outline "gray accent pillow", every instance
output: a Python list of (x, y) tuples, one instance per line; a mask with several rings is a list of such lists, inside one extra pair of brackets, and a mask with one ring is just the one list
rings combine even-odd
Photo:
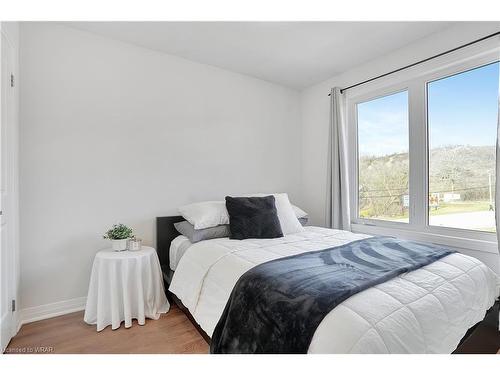
[(220, 225), (213, 227), (202, 229), (194, 229), (193, 225), (187, 221), (183, 221), (174, 224), (177, 231), (188, 238), (192, 244), (200, 241), (218, 238), (229, 237), (230, 233), (229, 225)]
[(298, 218), (298, 220), (302, 226), (306, 226), (307, 222), (308, 222), (309, 218), (308, 216), (306, 216)]

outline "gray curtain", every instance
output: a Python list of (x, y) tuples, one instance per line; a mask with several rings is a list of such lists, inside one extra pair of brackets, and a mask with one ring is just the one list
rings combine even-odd
[(336, 87), (331, 90), (330, 101), (330, 118), (327, 172), (326, 222), (327, 227), (338, 229), (350, 230), (349, 180), (348, 172), (347, 145), (347, 128), (345, 122), (345, 115), (344, 98), (340, 91), (340, 88)]

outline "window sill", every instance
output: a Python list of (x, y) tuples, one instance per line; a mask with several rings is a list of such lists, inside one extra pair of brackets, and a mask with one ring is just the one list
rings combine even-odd
[(467, 249), (489, 253), (498, 254), (498, 245), (497, 241), (470, 238), (462, 236), (456, 236), (428, 231), (416, 230), (417, 229), (396, 228), (392, 226), (377, 225), (373, 224), (351, 223), (351, 230), (354, 232), (375, 235), (383, 235), (396, 236), (405, 239), (426, 242), (453, 247), (454, 248)]

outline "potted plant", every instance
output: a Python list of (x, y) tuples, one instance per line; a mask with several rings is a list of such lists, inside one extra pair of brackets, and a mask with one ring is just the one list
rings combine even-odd
[(104, 234), (103, 238), (111, 240), (113, 250), (118, 251), (122, 251), (127, 249), (127, 242), (130, 237), (132, 237), (132, 233), (133, 233), (132, 229), (123, 224), (116, 224)]

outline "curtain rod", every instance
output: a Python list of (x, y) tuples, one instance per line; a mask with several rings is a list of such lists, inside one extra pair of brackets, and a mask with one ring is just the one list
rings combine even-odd
[[(409, 68), (423, 63), (428, 61), (442, 56), (451, 53), (455, 51), (469, 46), (485, 40), (491, 38), (495, 36), (500, 35), (500, 31), (494, 33), (481, 38), (462, 45), (446, 51), (424, 59), (416, 62), (394, 70), (366, 80), (352, 85), (341, 89), (340, 92), (342, 93), (350, 89), (364, 84), (395, 73)], [(329, 92), (328, 96), (332, 95)]]

